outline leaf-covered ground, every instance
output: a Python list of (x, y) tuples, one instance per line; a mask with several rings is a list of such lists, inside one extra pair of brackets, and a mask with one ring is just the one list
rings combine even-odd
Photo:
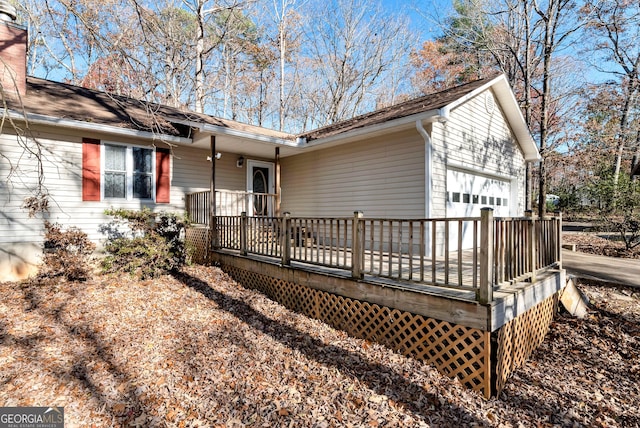
[(562, 239), (564, 244), (576, 244), (576, 251), (592, 254), (624, 258), (640, 259), (640, 245), (628, 250), (621, 239), (616, 234), (601, 234), (590, 232), (575, 232), (573, 233), (564, 233)]
[(64, 406), (67, 426), (289, 427), (466, 426), (640, 426), (639, 293), (626, 289), (585, 287), (600, 308), (584, 321), (559, 316), (548, 338), (528, 364), (513, 375), (500, 397), (487, 401), (423, 363), (396, 354), (376, 344), (352, 338), (320, 322), (292, 312), (256, 292), (242, 288), (215, 267), (189, 267), (182, 274), (140, 283), (126, 277), (101, 277), (90, 282), (50, 285), (0, 283), (0, 406)]

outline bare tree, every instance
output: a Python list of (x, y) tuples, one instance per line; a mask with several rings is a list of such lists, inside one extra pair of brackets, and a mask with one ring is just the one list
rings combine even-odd
[[(196, 17), (195, 62), (195, 80), (194, 84), (195, 96), (195, 110), (199, 112), (204, 112), (205, 100), (206, 95), (205, 90), (205, 65), (207, 56), (212, 52), (225, 37), (227, 29), (223, 27), (221, 33), (217, 34), (208, 34), (209, 28), (220, 28), (215, 26), (210, 26), (210, 20), (223, 11), (232, 11), (244, 7), (249, 2), (240, 0), (233, 0), (226, 2), (203, 0), (182, 0), (185, 7), (193, 13)], [(207, 45), (207, 41), (214, 42)]]
[(612, 75), (618, 80), (621, 90), (620, 102), (609, 107), (618, 113), (618, 129), (615, 136), (616, 144), (616, 152), (614, 168), (614, 184), (618, 183), (623, 159), (627, 150), (633, 151), (638, 139), (639, 131), (634, 125), (638, 119), (638, 109), (640, 105), (640, 47), (638, 43), (640, 36), (640, 3), (626, 0), (613, 0), (595, 1), (589, 0), (580, 11), (587, 21), (587, 27), (589, 34), (597, 38), (597, 42), (590, 45), (598, 56), (594, 65), (598, 70)]
[(307, 88), (314, 93), (307, 92), (309, 100), (315, 103), (317, 114), (316, 119), (320, 125), (335, 122), (355, 115), (364, 109), (374, 107), (377, 90), (384, 78), (394, 65), (401, 62), (408, 63), (406, 44), (408, 31), (404, 21), (396, 17), (383, 14), (379, 3), (361, 0), (335, 0), (324, 3), (310, 12), (310, 18), (316, 24), (307, 28), (305, 57), (311, 69), (307, 73), (307, 78), (313, 79), (318, 84), (310, 84)]

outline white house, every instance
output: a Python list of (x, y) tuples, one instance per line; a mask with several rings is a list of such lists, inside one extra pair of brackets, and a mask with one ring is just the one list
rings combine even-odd
[[(103, 214), (108, 207), (137, 208), (183, 212), (187, 195), (214, 189), (218, 192), (218, 214), (239, 207), (251, 213), (278, 215), (286, 211), (299, 216), (348, 216), (358, 209), (368, 216), (394, 218), (477, 217), (480, 207), (493, 206), (496, 216), (518, 216), (524, 214), (525, 164), (539, 159), (539, 154), (504, 75), (477, 81), (380, 110), (313, 131), (293, 135), (205, 115), (116, 96), (61, 83), (26, 76), (26, 29), (7, 20), (0, 22), (2, 73), (3, 117), (0, 140), (0, 281), (26, 277), (35, 271), (41, 251), (44, 219), (83, 229), (96, 243), (105, 237), (100, 230), (110, 219)], [(30, 217), (24, 200), (46, 194), (49, 200), (48, 211)]]

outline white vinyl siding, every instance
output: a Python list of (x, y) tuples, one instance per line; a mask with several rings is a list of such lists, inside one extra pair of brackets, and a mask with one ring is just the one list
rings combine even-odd
[(354, 211), (363, 211), (366, 217), (423, 218), (425, 210), (424, 195), (425, 183), (424, 160), (424, 141), (415, 130), (403, 132), (334, 147), (330, 147), (282, 159), (282, 211), (290, 211), (292, 216), (352, 216)]
[(469, 172), (474, 172), (506, 181), (513, 181), (516, 185), (513, 194), (508, 196), (513, 214), (522, 215), (524, 210), (525, 166), (524, 158), (497, 102), (492, 113), (487, 112), (485, 105), (486, 91), (451, 111), (449, 119), (446, 123), (434, 123), (432, 137), (436, 154), (434, 158), (434, 217), (446, 217), (447, 170), (452, 168)]
[[(112, 219), (103, 213), (109, 208), (139, 209), (146, 206), (155, 211), (184, 212), (184, 193), (193, 191), (209, 189), (210, 163), (206, 161), (207, 151), (175, 146), (171, 162), (171, 204), (156, 204), (151, 200), (139, 200), (113, 199), (100, 202), (82, 201), (82, 135), (64, 137), (58, 134), (39, 132), (38, 142), (41, 144), (44, 176), (43, 187), (50, 196), (48, 213), (29, 218), (27, 210), (22, 207), (25, 197), (32, 196), (37, 187), (38, 165), (34, 156), (29, 154), (21, 145), (28, 144), (32, 151), (36, 146), (29, 140), (23, 138), (19, 144), (17, 137), (5, 132), (0, 137), (0, 143), (3, 155), (0, 160), (0, 247), (3, 251), (0, 255), (0, 280), (17, 279), (33, 271), (33, 264), (38, 262), (41, 252), (44, 219), (61, 224), (64, 228), (75, 226), (86, 232), (92, 241), (99, 243), (106, 237), (100, 230)], [(234, 159), (232, 168), (226, 174), (223, 167), (218, 177), (223, 181), (238, 181), (244, 184), (244, 171), (236, 168)], [(138, 141), (127, 141), (128, 144), (146, 147)]]

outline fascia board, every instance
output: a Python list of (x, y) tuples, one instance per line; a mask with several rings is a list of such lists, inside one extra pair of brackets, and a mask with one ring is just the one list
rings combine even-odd
[(346, 144), (350, 140), (364, 135), (375, 134), (391, 129), (400, 127), (406, 125), (415, 126), (416, 121), (433, 121), (441, 118), (440, 111), (439, 109), (408, 116), (370, 126), (367, 126), (343, 133), (341, 133), (327, 137), (317, 139), (305, 144), (304, 147), (314, 147), (326, 144), (333, 143), (343, 140)]

